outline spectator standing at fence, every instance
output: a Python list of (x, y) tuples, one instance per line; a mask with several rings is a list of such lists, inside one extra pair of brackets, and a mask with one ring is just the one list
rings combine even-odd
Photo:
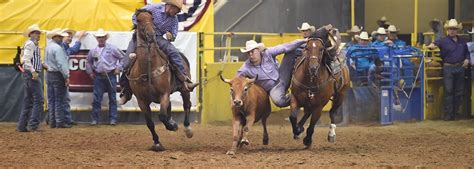
[(115, 46), (106, 42), (109, 36), (103, 29), (99, 29), (94, 35), (98, 43), (98, 46), (90, 50), (87, 57), (86, 70), (90, 77), (94, 80), (93, 85), (93, 101), (92, 105), (93, 109), (91, 115), (92, 120), (91, 125), (97, 125), (99, 121), (99, 113), (101, 110), (101, 104), (104, 92), (108, 92), (109, 106), (109, 124), (113, 126), (117, 125), (118, 115), (116, 93), (117, 77), (123, 69), (122, 64), (123, 66), (122, 60), (125, 56), (125, 53), (123, 52)]
[(455, 116), (458, 111), (464, 95), (465, 71), (469, 64), (470, 57), (466, 41), (457, 35), (462, 28), (462, 24), (457, 22), (455, 19), (450, 19), (444, 26), (448, 33), (448, 36), (440, 39), (429, 45), (428, 47), (432, 49), (436, 46), (440, 49), (440, 54), (442, 59), (443, 67), (444, 96), (444, 107), (445, 115), (444, 120), (448, 121), (455, 120)]
[(376, 39), (372, 44), (372, 46), (378, 47), (383, 46), (385, 45), (386, 35), (387, 35), (386, 31), (383, 27), (379, 27), (376, 32)]
[(43, 95), (42, 84), (40, 76), (42, 69), (40, 52), (39, 43), (41, 31), (38, 25), (34, 24), (27, 28), (23, 34), (27, 39), (23, 46), (23, 50), (21, 56), (22, 66), (24, 70), (22, 73), (24, 84), (24, 96), (22, 108), (18, 122), (17, 131), (22, 132), (33, 131), (37, 131), (40, 123), (40, 116), (43, 111)]
[(62, 46), (64, 36), (68, 35), (60, 29), (55, 29), (47, 33), (47, 38), (52, 40), (47, 46), (45, 52), (45, 65), (47, 65), (48, 69), (46, 77), (47, 86), (48, 104), (49, 114), (49, 124), (51, 128), (69, 128), (72, 126), (66, 123), (64, 116), (68, 102), (66, 100), (67, 92), (67, 87), (69, 84), (69, 67), (66, 53)]
[[(78, 53), (80, 49), (81, 45), (81, 41), (85, 38), (86, 32), (84, 31), (80, 31), (78, 38), (78, 39), (74, 44), (73, 46), (70, 46), (71, 43), (73, 38), (76, 33), (76, 31), (68, 28), (66, 28), (62, 30), (68, 34), (63, 39), (63, 41), (62, 46), (66, 52), (67, 56), (67, 60), (69, 60), (70, 55), (73, 55)], [(72, 118), (72, 112), (71, 114), (70, 104), (71, 100), (70, 97), (69, 92), (66, 92), (66, 102), (67, 102), (65, 110), (65, 123), (71, 125), (76, 124)], [(69, 88), (66, 90), (69, 91)]]
[(360, 29), (359, 26), (355, 25), (349, 30), (347, 30), (347, 32), (349, 35), (351, 39), (345, 46), (347, 48), (351, 47), (349, 46), (357, 45), (358, 43), (359, 35), (361, 31), (361, 27)]

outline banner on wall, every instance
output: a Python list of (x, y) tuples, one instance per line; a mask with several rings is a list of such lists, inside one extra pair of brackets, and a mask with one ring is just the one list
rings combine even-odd
[[(75, 55), (71, 55), (69, 60), (70, 74), (70, 84), (71, 108), (74, 111), (92, 110), (93, 90), (93, 80), (89, 78), (88, 74), (86, 72), (86, 58), (89, 50), (98, 44), (93, 36), (93, 32), (90, 32), (85, 39), (83, 39), (80, 52)], [(190, 70), (193, 81), (197, 81), (197, 37), (197, 33), (193, 32), (179, 32), (174, 43), (176, 48), (183, 52), (190, 62)], [(116, 46), (121, 50), (125, 51), (132, 36), (132, 32), (109, 32), (109, 38), (106, 42)], [(173, 111), (182, 110), (182, 100), (181, 96), (178, 92), (171, 95), (170, 99), (171, 101)], [(124, 105), (118, 107), (119, 111), (138, 111), (139, 109), (135, 96), (131, 101)], [(196, 93), (195, 91), (191, 93), (192, 110), (196, 105)], [(104, 98), (102, 102), (103, 108), (108, 108), (108, 99), (107, 94), (104, 93)], [(159, 105), (157, 104), (153, 104), (152, 109), (158, 109)], [(117, 100), (119, 97), (119, 93), (117, 93)], [(117, 92), (119, 87), (117, 86)]]

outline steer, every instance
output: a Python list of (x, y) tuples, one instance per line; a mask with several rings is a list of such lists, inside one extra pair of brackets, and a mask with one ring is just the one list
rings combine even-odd
[(249, 141), (247, 137), (250, 129), (254, 123), (262, 119), (263, 131), (263, 145), (268, 145), (269, 140), (267, 131), (266, 122), (267, 118), (270, 114), (271, 110), (269, 98), (267, 92), (261, 87), (257, 84), (254, 83), (257, 78), (249, 79), (245, 77), (238, 76), (231, 80), (225, 79), (220, 75), (221, 80), (229, 84), (231, 88), (230, 87), (231, 102), (231, 106), (233, 117), (233, 143), (230, 150), (228, 150), (226, 154), (230, 155), (234, 155), (238, 147), (242, 147), (244, 144), (249, 146)]

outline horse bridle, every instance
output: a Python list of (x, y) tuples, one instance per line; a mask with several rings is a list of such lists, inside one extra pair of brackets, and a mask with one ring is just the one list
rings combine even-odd
[[(151, 86), (151, 82), (152, 74), (158, 76), (165, 72), (167, 67), (168, 67), (169, 63), (168, 59), (160, 55), (159, 56), (166, 61), (166, 64), (165, 64), (159, 68), (158, 68), (156, 72), (152, 72), (151, 67), (152, 60), (151, 59), (151, 47), (153, 43), (157, 43), (155, 36), (151, 37), (151, 42), (148, 35), (145, 30), (147, 26), (151, 24), (153, 31), (155, 28), (153, 23), (148, 21), (149, 22), (142, 23), (143, 26), (138, 26), (138, 31), (142, 31), (145, 35), (144, 37), (145, 45), (138, 45), (135, 47), (145, 47), (147, 50), (145, 54), (149, 57), (147, 57), (148, 67), (147, 74), (143, 74), (136, 78), (132, 78), (126, 77), (131, 81), (136, 81), (134, 80), (144, 79), (141, 77), (147, 76), (147, 79)], [(138, 43), (138, 33), (135, 34)], [(139, 12), (137, 15), (138, 16)]]
[[(329, 79), (325, 81), (321, 84), (312, 85), (310, 86), (306, 85), (299, 81), (293, 76), (292, 79), (293, 83), (297, 86), (306, 90), (308, 90), (308, 97), (312, 99), (314, 96), (314, 92), (319, 90), (321, 88), (326, 86), (334, 79)], [(324, 57), (324, 53), (328, 54), (329, 56), (329, 53), (326, 48), (324, 41), (320, 38), (309, 38), (309, 40), (316, 40), (321, 42), (323, 47), (322, 51), (320, 52), (323, 53), (319, 56), (311, 56), (305, 55), (303, 59), (308, 59), (308, 62), (311, 58), (313, 59), (317, 57), (323, 57)], [(324, 58), (320, 58), (318, 62), (319, 62), (319, 67), (318, 65), (314, 74), (310, 69), (310, 66), (308, 66), (307, 70), (308, 70), (310, 77), (310, 82), (312, 83), (314, 82), (314, 78), (317, 78), (319, 81), (319, 75), (318, 77), (317, 72), (319, 72), (323, 59)], [(308, 49), (308, 45), (305, 47), (305, 51), (309, 50)]]

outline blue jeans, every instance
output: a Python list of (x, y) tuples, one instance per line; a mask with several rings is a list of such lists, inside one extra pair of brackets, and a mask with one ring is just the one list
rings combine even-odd
[(63, 76), (60, 72), (47, 72), (46, 80), (47, 84), (48, 105), (49, 113), (48, 111), (50, 127), (51, 126), (53, 127), (57, 126), (56, 127), (65, 123), (65, 116), (67, 104), (69, 104), (66, 99), (67, 95), (67, 88), (65, 84), (65, 80)]
[(99, 120), (99, 113), (101, 110), (101, 104), (104, 92), (108, 92), (109, 106), (109, 118), (112, 123), (112, 121), (116, 122), (118, 117), (117, 106), (116, 94), (117, 78), (113, 73), (108, 73), (108, 78), (104, 75), (97, 74), (97, 75), (94, 80), (93, 93), (94, 96), (92, 105), (93, 109), (91, 116), (92, 120), (98, 122)]
[(37, 129), (40, 123), (40, 116), (42, 111), (43, 113), (44, 105), (43, 107), (44, 102), (43, 91), (41, 83), (41, 79), (33, 80), (30, 72), (27, 71), (22, 74), (24, 82), (24, 88), (25, 92), (23, 102), (22, 110), (19, 118), (18, 123), (17, 129), (20, 131), (27, 131), (27, 126), (33, 129)]
[(65, 100), (67, 104), (65, 104), (65, 112), (64, 116), (65, 118), (64, 120), (66, 124), (70, 124), (73, 123), (71, 109), (70, 103), (71, 101), (69, 92), (69, 88), (65, 89), (67, 90), (66, 94), (66, 98)]
[(297, 55), (298, 54), (294, 51), (290, 51), (292, 52), (285, 53), (285, 54), (282, 60), (278, 72), (279, 70), (279, 82), (270, 90), (269, 94), (272, 101), (276, 106), (281, 107), (286, 107), (290, 105), (290, 96), (286, 94), (287, 91), (290, 85), (292, 75)]
[(445, 117), (452, 118), (454, 118), (456, 113), (457, 113), (461, 104), (463, 95), (464, 95), (464, 85), (465, 81), (464, 76), (464, 68), (463, 68), (459, 66), (445, 66), (447, 65), (443, 66), (443, 71), (444, 93), (444, 103)]
[[(157, 37), (157, 43), (159, 47), (168, 57), (173, 65), (176, 65), (181, 73), (185, 75), (185, 70), (184, 63), (183, 59), (182, 59), (179, 51), (171, 42), (167, 40), (162, 37)], [(135, 49), (136, 45), (132, 38), (129, 43), (126, 54), (127, 55), (123, 62), (124, 64), (124, 70), (127, 70), (130, 65), (128, 55), (131, 53), (135, 53)]]
[(177, 66), (179, 70), (182, 74), (186, 74), (185, 72), (184, 62), (182, 58), (181, 57), (179, 50), (169, 41), (162, 37), (157, 37), (157, 43), (161, 50), (169, 57), (170, 61), (173, 65)]

